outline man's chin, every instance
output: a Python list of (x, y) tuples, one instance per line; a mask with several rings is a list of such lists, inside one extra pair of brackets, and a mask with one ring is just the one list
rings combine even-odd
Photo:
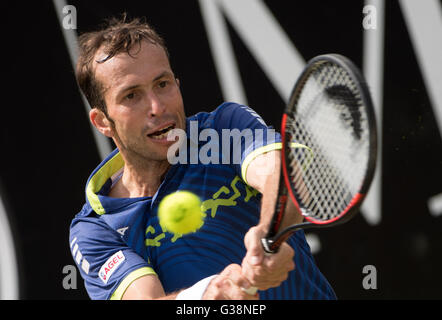
[(122, 153), (124, 157), (126, 162), (140, 163), (147, 164), (154, 162), (168, 162), (167, 154), (169, 147), (164, 145), (160, 147), (149, 144), (141, 149), (139, 145), (137, 148), (119, 148), (120, 152)]

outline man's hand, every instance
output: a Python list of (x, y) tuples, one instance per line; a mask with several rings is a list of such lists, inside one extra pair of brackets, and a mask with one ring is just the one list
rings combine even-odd
[(202, 298), (204, 300), (258, 300), (258, 294), (252, 295), (247, 294), (243, 289), (249, 288), (251, 285), (247, 278), (242, 275), (242, 271), (241, 267), (237, 264), (230, 264), (216, 277), (210, 282)]
[(266, 235), (263, 227), (256, 226), (250, 229), (247, 233), (244, 240), (247, 251), (246, 255), (242, 263), (242, 275), (250, 281), (251, 285), (261, 290), (265, 290), (270, 288), (279, 286), (288, 277), (288, 273), (296, 267), (293, 261), (294, 251), (287, 243), (283, 243), (276, 254), (266, 255), (261, 244), (261, 239)]

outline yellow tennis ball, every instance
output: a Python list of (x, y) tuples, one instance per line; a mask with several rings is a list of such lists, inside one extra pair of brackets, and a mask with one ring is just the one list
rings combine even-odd
[(201, 202), (198, 196), (191, 192), (187, 191), (179, 191), (168, 195), (160, 202), (158, 210), (158, 215), (160, 226), (170, 232), (176, 234), (185, 234), (197, 231), (204, 223), (205, 214), (201, 210)]

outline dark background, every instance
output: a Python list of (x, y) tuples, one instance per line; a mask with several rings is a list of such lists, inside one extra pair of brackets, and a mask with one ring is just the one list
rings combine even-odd
[[(76, 85), (72, 67), (54, 6), (50, 0), (23, 4), (17, 1), (4, 6), (2, 36), (3, 70), (1, 130), (0, 185), (13, 232), (19, 267), (20, 299), (88, 299), (78, 274), (78, 290), (65, 290), (62, 285), (64, 265), (75, 265), (69, 250), (68, 233), (70, 221), (84, 203), (84, 187), (88, 176), (100, 161), (84, 107)], [(321, 242), (321, 250), (315, 256), (317, 263), (332, 285), (340, 299), (440, 299), (442, 283), (442, 218), (430, 215), (426, 200), (442, 191), (442, 143), (434, 116), (399, 5), (396, 1), (386, 1), (384, 72), (382, 166), (382, 205), (381, 222), (371, 227), (361, 214), (347, 224), (337, 228), (315, 231)], [(187, 114), (211, 110), (223, 101), (222, 95), (199, 6), (196, 0), (178, 1), (70, 1), (77, 9), (77, 33), (95, 29), (105, 18), (126, 12), (131, 16), (145, 16), (165, 39), (171, 53), (171, 62), (181, 83)], [(306, 61), (318, 54), (335, 52), (348, 56), (358, 65), (362, 65), (362, 1), (264, 1)], [(230, 35), (249, 103), (268, 123), (278, 128), (284, 102), (233, 28), (229, 25)], [(375, 265), (378, 278), (376, 290), (364, 290), (362, 268), (366, 265)], [(442, 35), (435, 35), (435, 41), (442, 39)]]

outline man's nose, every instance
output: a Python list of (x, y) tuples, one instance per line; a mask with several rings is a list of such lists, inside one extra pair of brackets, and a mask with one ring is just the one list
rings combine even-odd
[(150, 118), (157, 117), (163, 114), (165, 110), (165, 106), (164, 105), (161, 101), (156, 95), (152, 93), (148, 97), (148, 104), (149, 106), (148, 115)]

